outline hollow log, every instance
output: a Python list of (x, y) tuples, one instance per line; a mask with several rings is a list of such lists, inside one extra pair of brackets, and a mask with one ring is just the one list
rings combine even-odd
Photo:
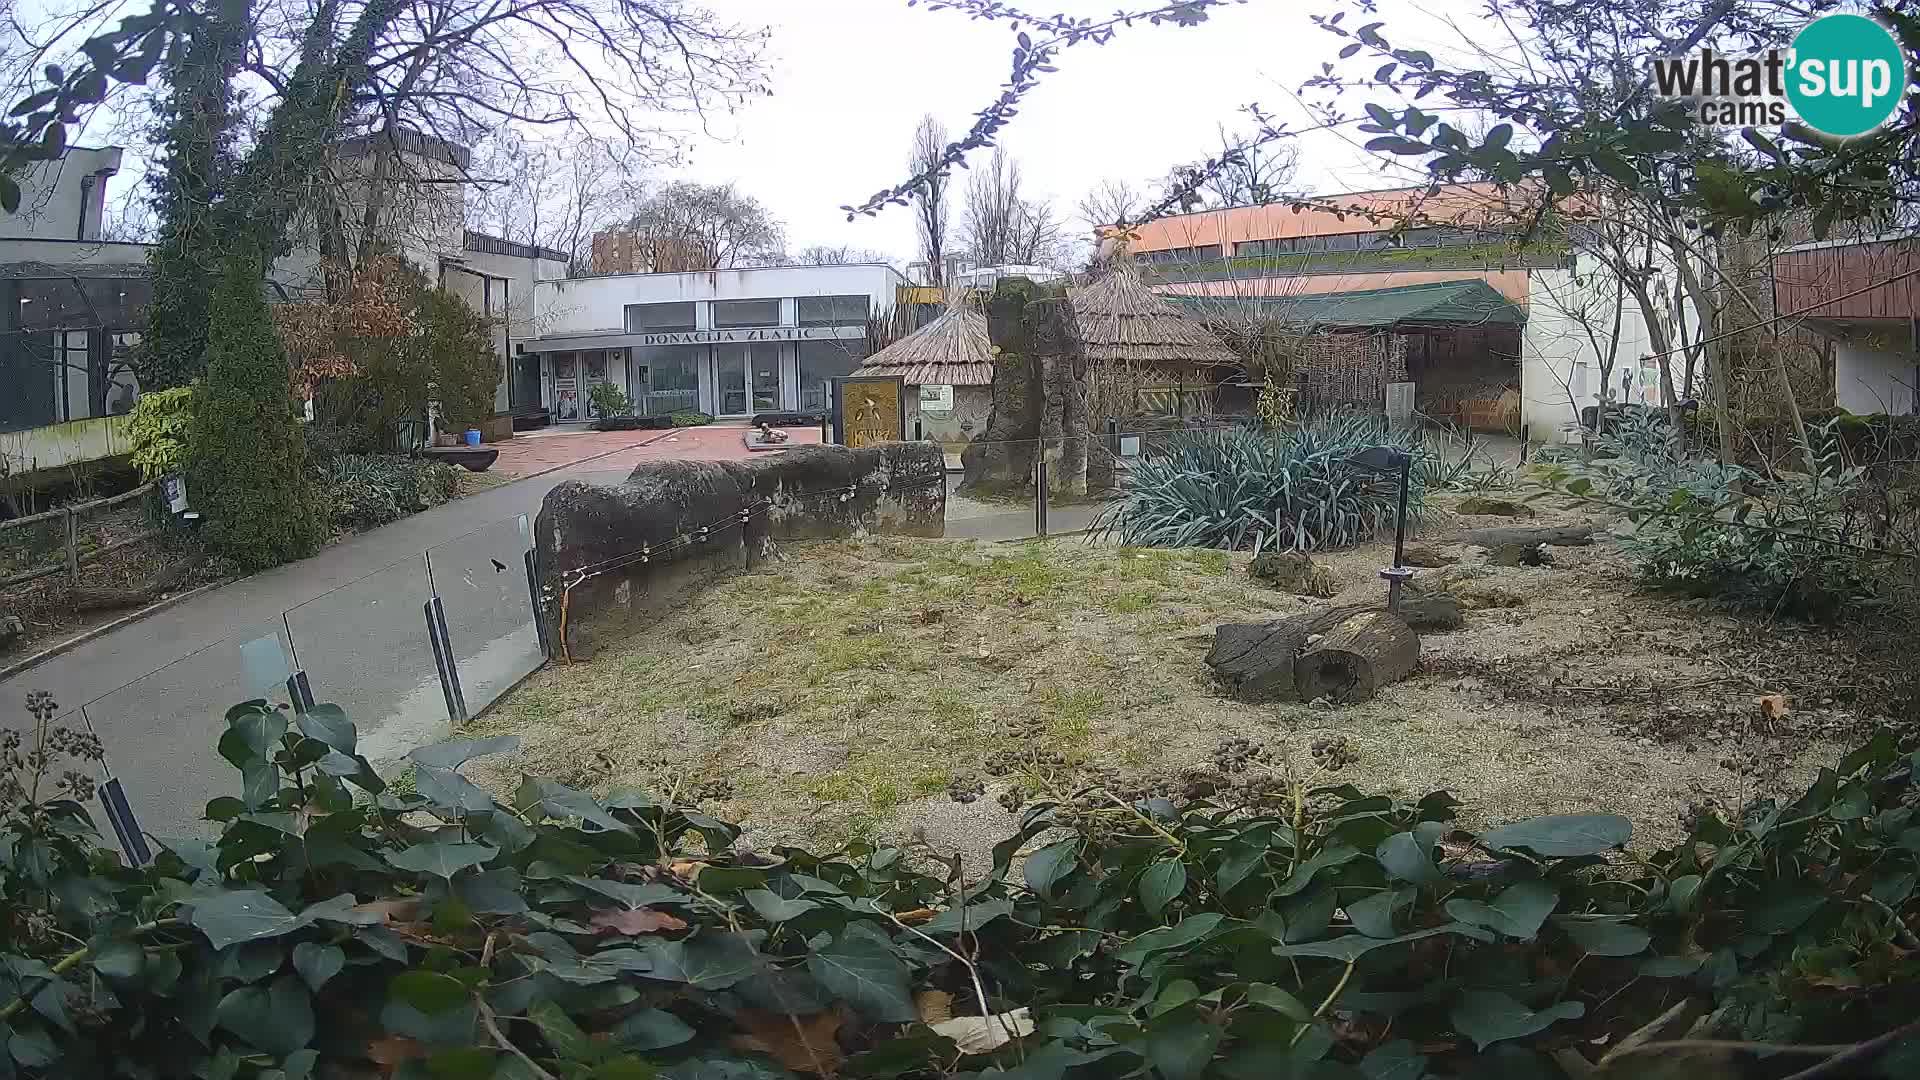
[(1302, 651), (1295, 662), (1294, 678), (1295, 690), (1304, 700), (1324, 697), (1342, 704), (1371, 700), (1380, 687), (1407, 677), (1417, 665), (1420, 653), (1419, 638), (1401, 617), (1384, 611), (1368, 611), (1339, 622)]
[(1586, 546), (1593, 542), (1594, 525), (1574, 526), (1500, 527), (1469, 530), (1462, 535), (1461, 542), (1485, 548), (1501, 548), (1513, 545), (1532, 546), (1542, 544), (1558, 546)]
[(1301, 700), (1294, 686), (1295, 661), (1308, 639), (1367, 609), (1349, 605), (1257, 624), (1224, 624), (1216, 628), (1215, 640), (1206, 660), (1235, 699), (1248, 702)]
[(1409, 675), (1419, 657), (1419, 638), (1403, 619), (1380, 610), (1361, 606), (1343, 606), (1260, 624), (1225, 624), (1216, 628), (1215, 640), (1206, 660), (1233, 697), (1245, 702), (1302, 701), (1324, 696), (1340, 702), (1367, 701), (1379, 687)]

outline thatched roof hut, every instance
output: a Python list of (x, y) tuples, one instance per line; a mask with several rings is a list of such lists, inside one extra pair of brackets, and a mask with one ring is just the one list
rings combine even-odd
[(1122, 256), (1112, 260), (1109, 271), (1085, 285), (1067, 289), (1089, 360), (1094, 363), (1147, 364), (1167, 369), (1192, 370), (1240, 363), (1240, 358), (1195, 316), (1152, 291), (1131, 260)]
[(990, 386), (993, 376), (987, 318), (972, 303), (956, 302), (932, 322), (863, 360), (856, 374), (902, 376), (906, 385)]

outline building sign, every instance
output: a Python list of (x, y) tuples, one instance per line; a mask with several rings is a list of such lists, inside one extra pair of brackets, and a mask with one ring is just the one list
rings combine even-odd
[(642, 346), (682, 345), (743, 342), (773, 342), (840, 339), (842, 328), (831, 326), (813, 327), (774, 327), (751, 329), (725, 329), (654, 333), (637, 335), (637, 343)]
[(922, 412), (952, 412), (954, 394), (952, 385), (920, 385), (919, 390), (919, 407)]

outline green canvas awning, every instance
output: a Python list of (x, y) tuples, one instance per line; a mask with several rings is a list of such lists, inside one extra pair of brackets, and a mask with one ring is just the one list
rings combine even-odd
[(1524, 311), (1483, 280), (1475, 279), (1323, 294), (1249, 298), (1197, 296), (1171, 296), (1167, 298), (1204, 318), (1271, 319), (1294, 325), (1366, 328), (1381, 328), (1404, 324), (1522, 327), (1527, 319)]

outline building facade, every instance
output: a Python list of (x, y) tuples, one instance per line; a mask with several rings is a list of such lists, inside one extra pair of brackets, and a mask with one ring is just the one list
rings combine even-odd
[(593, 387), (608, 383), (624, 393), (636, 415), (653, 416), (693, 410), (721, 418), (742, 418), (773, 412), (825, 413), (831, 406), (831, 378), (851, 373), (870, 350), (870, 321), (884, 319), (905, 279), (885, 263), (619, 275), (544, 281), (535, 286), (538, 337), (515, 344), (514, 376), (538, 381), (543, 403), (555, 423), (582, 423), (597, 419)]
[[(1340, 210), (1273, 205), (1230, 208), (1171, 216), (1134, 228), (1127, 245), (1160, 283), (1155, 288), (1204, 314), (1210, 306), (1240, 312), (1255, 304), (1269, 317), (1326, 327), (1330, 333), (1388, 335), (1402, 343), (1421, 412), (1476, 424), (1525, 432), (1534, 440), (1577, 440), (1581, 411), (1599, 402), (1604, 378), (1609, 400), (1660, 404), (1658, 373), (1642, 313), (1628, 298), (1614, 334), (1615, 280), (1603, 264), (1567, 245), (1527, 241), (1515, 223), (1526, 217), (1490, 184), (1333, 194), (1322, 198)], [(1445, 294), (1455, 302), (1429, 309), (1433, 296)], [(1519, 398), (1517, 411), (1502, 404)]]
[(1855, 414), (1920, 414), (1920, 236), (1902, 235), (1862, 239), (1817, 242), (1796, 246), (1774, 257), (1772, 279), (1776, 309), (1834, 342), (1834, 404)]

